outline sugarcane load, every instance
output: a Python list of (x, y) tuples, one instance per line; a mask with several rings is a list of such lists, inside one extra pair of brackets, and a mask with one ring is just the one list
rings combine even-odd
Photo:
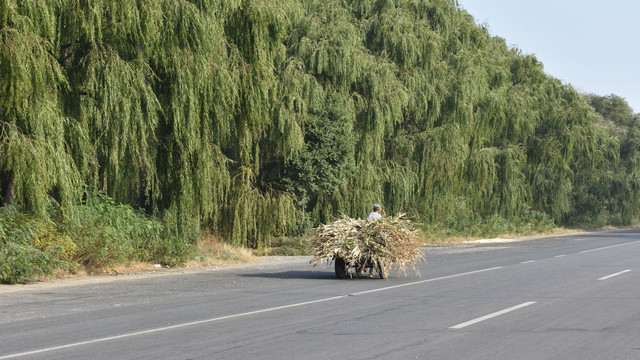
[(337, 278), (342, 279), (349, 277), (365, 275), (372, 277), (376, 273), (380, 278), (387, 279), (391, 271), (406, 275), (411, 270), (419, 274), (418, 265), (424, 261), (424, 256), (416, 227), (403, 213), (396, 216), (379, 216), (379, 204), (374, 210), (367, 219), (356, 219), (344, 216), (337, 220), (327, 224), (323, 224), (316, 228), (316, 234), (311, 241), (314, 257), (311, 262), (315, 266), (324, 262), (328, 264), (334, 263)]

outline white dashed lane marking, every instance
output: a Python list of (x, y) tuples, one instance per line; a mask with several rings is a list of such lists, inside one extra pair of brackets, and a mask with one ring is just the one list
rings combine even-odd
[(483, 321), (505, 314), (522, 308), (531, 305), (535, 304), (537, 302), (532, 301), (530, 302), (526, 302), (522, 304), (505, 309), (497, 312), (480, 317), (460, 324), (451, 327), (451, 329), (460, 329), (477, 323)]
[(597, 280), (606, 280), (619, 275), (632, 271), (629, 269), (628, 269), (617, 273), (616, 273), (606, 276), (600, 278)]

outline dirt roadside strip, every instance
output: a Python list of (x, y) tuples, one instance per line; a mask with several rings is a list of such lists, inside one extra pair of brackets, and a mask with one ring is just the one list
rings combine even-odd
[[(131, 272), (123, 274), (109, 275), (93, 275), (58, 279), (54, 279), (26, 284), (18, 284), (12, 285), (0, 284), (0, 294), (5, 293), (11, 293), (23, 291), (31, 291), (54, 288), (106, 283), (162, 276), (173, 276), (185, 274), (221, 271), (227, 271), (233, 269), (247, 268), (264, 269), (279, 266), (283, 264), (309, 264), (311, 272), (311, 267), (310, 263), (313, 258), (312, 256), (262, 256), (258, 261), (245, 263), (204, 266), (181, 267), (173, 268), (161, 268), (151, 271), (145, 271)], [(454, 244), (449, 244), (430, 246), (428, 248), (482, 245), (487, 244), (496, 244), (564, 236), (575, 235), (580, 233), (587, 234), (590, 232), (567, 232), (546, 235), (526, 236), (507, 238), (500, 238), (469, 240)]]
[(0, 294), (5, 293), (11, 293), (23, 291), (28, 291), (93, 284), (101, 284), (119, 281), (124, 281), (147, 278), (152, 278), (162, 276), (172, 276), (195, 273), (199, 273), (221, 271), (226, 271), (231, 269), (248, 268), (265, 269), (282, 265), (283, 264), (309, 264), (313, 256), (264, 256), (259, 258), (260, 261), (235, 264), (228, 264), (208, 266), (177, 267), (175, 268), (162, 268), (152, 271), (143, 271), (112, 275), (91, 275), (42, 281), (25, 284), (18, 284), (12, 285), (0, 284)]

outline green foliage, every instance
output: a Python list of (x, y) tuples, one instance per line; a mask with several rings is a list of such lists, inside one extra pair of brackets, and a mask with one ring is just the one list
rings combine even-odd
[(441, 222), (436, 224), (426, 224), (424, 231), (444, 238), (452, 236), (460, 236), (476, 238), (489, 238), (507, 234), (518, 235), (527, 235), (548, 232), (557, 226), (552, 219), (546, 214), (533, 210), (525, 209), (521, 209), (522, 214), (519, 218), (510, 220), (496, 214), (484, 218), (478, 215), (474, 215), (466, 217), (446, 218)]
[(193, 255), (193, 245), (183, 237), (179, 237), (157, 219), (152, 219), (126, 205), (118, 205), (111, 199), (103, 195), (98, 195), (88, 198), (86, 204), (77, 207), (73, 217), (63, 218), (55, 205), (48, 208), (49, 219), (43, 219), (36, 216), (21, 213), (13, 207), (0, 211), (0, 282), (9, 283), (22, 283), (32, 281), (39, 276), (51, 275), (55, 269), (70, 270), (83, 268), (90, 272), (96, 272), (112, 266), (117, 266), (133, 261), (160, 263), (173, 266), (187, 261)]
[(355, 137), (353, 133), (353, 125), (349, 113), (345, 111), (345, 106), (335, 99), (327, 99), (326, 108), (316, 115), (312, 115), (309, 124), (306, 128), (304, 140), (307, 147), (283, 165), (284, 169), (278, 172), (272, 171), (273, 179), (266, 180), (275, 184), (279, 183), (281, 188), (296, 194), (300, 204), (313, 208), (320, 193), (332, 193), (346, 184), (348, 179), (352, 176), (354, 169), (354, 155)]
[(29, 282), (41, 275), (50, 275), (56, 268), (66, 268), (67, 264), (64, 260), (73, 250), (73, 244), (65, 239), (61, 242), (56, 241), (48, 243), (43, 243), (42, 239), (46, 234), (47, 229), (51, 228), (52, 224), (46, 221), (38, 220), (20, 213), (14, 208), (0, 210), (0, 283), (12, 284)]
[(600, 114), (603, 118), (613, 122), (620, 126), (631, 126), (634, 119), (633, 111), (624, 98), (612, 94), (607, 96), (600, 96), (593, 94), (586, 94), (585, 98), (598, 114)]
[(235, 191), (231, 195), (234, 200), (233, 215), (229, 217), (234, 219), (233, 223), (225, 225), (231, 228), (224, 228), (225, 232), (233, 234), (230, 242), (235, 246), (241, 246), (255, 248), (260, 255), (268, 245), (271, 236), (282, 236), (292, 232), (296, 226), (296, 212), (294, 200), (289, 194), (272, 191), (264, 193), (253, 187), (253, 178), (250, 169), (244, 169), (243, 173), (234, 179), (236, 184)]
[(312, 252), (308, 239), (314, 235), (307, 228), (307, 232), (298, 236), (278, 237), (272, 239), (269, 246), (267, 254), (273, 256), (301, 256), (310, 255)]
[[(598, 146), (610, 146), (604, 149), (611, 161), (601, 160), (597, 167), (597, 171), (584, 174), (584, 178), (590, 180), (584, 184), (587, 189), (577, 194), (583, 202), (578, 202), (576, 207), (580, 214), (592, 214), (592, 217), (576, 217), (576, 222), (587, 223), (603, 224), (629, 225), (640, 213), (640, 189), (638, 185), (640, 158), (640, 114), (634, 114), (625, 100), (615, 95), (601, 96), (591, 94), (584, 96), (600, 117), (599, 122), (614, 138), (609, 145), (603, 140)], [(599, 209), (595, 213), (592, 209)]]
[(125, 263), (129, 261), (143, 261), (173, 265), (185, 262), (192, 253), (192, 247), (185, 238), (180, 238), (168, 232), (159, 221), (151, 219), (125, 205), (118, 205), (112, 200), (104, 196), (94, 196), (87, 200), (87, 204), (79, 208), (77, 212), (77, 217), (65, 224), (65, 232), (72, 235), (77, 247), (74, 259), (91, 271)]
[(36, 249), (29, 245), (24, 245), (16, 243), (8, 243), (1, 246), (0, 251), (0, 283), (12, 284), (32, 282), (37, 275), (48, 275), (52, 273), (55, 268), (59, 267), (62, 263), (56, 260), (55, 255), (49, 252), (43, 252)]

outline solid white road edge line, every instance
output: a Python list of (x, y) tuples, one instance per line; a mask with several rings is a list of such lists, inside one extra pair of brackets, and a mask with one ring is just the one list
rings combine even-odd
[(447, 279), (484, 272), (503, 268), (501, 267), (490, 268), (424, 280), (410, 283), (386, 287), (367, 291), (304, 302), (281, 306), (231, 315), (191, 322), (152, 329), (90, 340), (52, 347), (1, 356), (0, 360), (16, 358), (26, 356), (85, 345), (131, 337), (164, 331), (192, 326), (234, 318), (269, 312), (279, 310), (330, 301), (345, 298), (352, 296), (382, 291), (401, 287), (421, 284), (434, 281)]
[(632, 270), (629, 269), (616, 273), (597, 279), (599, 280), (606, 280), (613, 277), (626, 273), (631, 271)]
[(495, 317), (505, 314), (524, 307), (537, 303), (532, 301), (533, 302), (526, 302), (522, 304), (506, 309), (472, 320), (463, 323), (450, 327), (452, 329), (460, 329), (474, 324)]

